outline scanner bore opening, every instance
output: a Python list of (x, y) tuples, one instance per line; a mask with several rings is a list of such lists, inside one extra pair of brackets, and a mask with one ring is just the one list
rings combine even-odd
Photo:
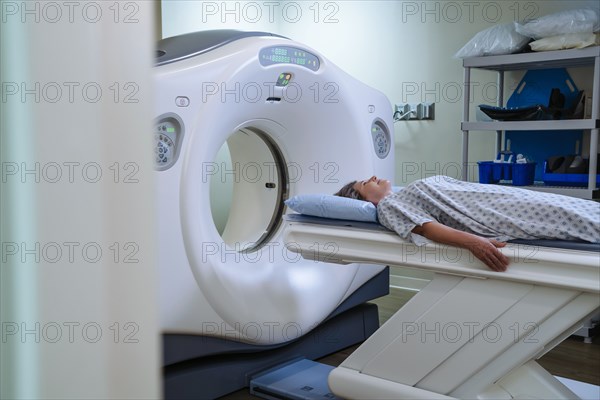
[(271, 240), (280, 226), (288, 193), (289, 178), (285, 160), (280, 149), (267, 133), (257, 128), (249, 127), (238, 130), (230, 135), (218, 152), (211, 168), (210, 181), (210, 198), (213, 221), (224, 242), (230, 247), (240, 252), (252, 252), (258, 250)]

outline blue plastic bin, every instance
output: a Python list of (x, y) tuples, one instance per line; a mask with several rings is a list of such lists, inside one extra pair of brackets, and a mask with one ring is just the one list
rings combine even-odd
[(501, 180), (508, 180), (512, 179), (512, 167), (513, 163), (498, 163), (491, 161), (478, 161), (479, 169), (479, 183), (492, 184), (498, 183)]
[[(544, 169), (543, 180), (545, 185), (554, 186), (582, 187), (587, 187), (588, 183), (588, 174), (581, 174), (551, 173), (547, 172), (547, 160), (544, 164)], [(596, 183), (597, 187), (600, 187), (600, 174), (596, 174)]]
[(502, 163), (504, 164), (500, 164), (502, 169), (502, 179), (505, 180), (510, 180), (512, 179), (512, 175), (513, 167), (514, 163)]
[(495, 163), (492, 161), (478, 161), (479, 171), (479, 182), (485, 184), (491, 184), (498, 183), (501, 177), (501, 169), (497, 168), (500, 164)]
[(518, 163), (513, 164), (512, 179), (513, 185), (518, 186), (526, 186), (534, 184), (535, 170), (537, 163), (535, 162), (529, 162), (520, 164)]

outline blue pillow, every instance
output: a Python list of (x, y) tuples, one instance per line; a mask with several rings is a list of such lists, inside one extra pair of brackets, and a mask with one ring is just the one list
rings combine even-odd
[(371, 222), (377, 222), (377, 216), (376, 207), (371, 203), (366, 201), (337, 196), (325, 194), (307, 194), (305, 195), (297, 195), (285, 201), (285, 204), (294, 211), (302, 214), (327, 218)]

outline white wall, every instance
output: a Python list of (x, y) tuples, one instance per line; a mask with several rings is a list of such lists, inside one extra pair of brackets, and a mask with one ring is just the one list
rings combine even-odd
[[(250, 1), (163, 1), (163, 36), (167, 37), (186, 32), (209, 29), (263, 30), (278, 33), (313, 47), (353, 75), (385, 93), (393, 104), (401, 102), (416, 103), (423, 101), (436, 102), (435, 121), (396, 122), (397, 184), (401, 185), (435, 173), (459, 176), (458, 170), (461, 160), (461, 134), (463, 69), (461, 61), (452, 57), (475, 33), (496, 24), (542, 16), (559, 10), (583, 7), (598, 7), (597, 1), (480, 1), (476, 2), (448, 1), (362, 1), (279, 1), (272, 2)], [(471, 162), (493, 158), (495, 138), (493, 133), (475, 132), (471, 134), (470, 157)], [(473, 73), (475, 105), (488, 101), (495, 91), (487, 83), (495, 82), (495, 73)], [(583, 77), (575, 82), (583, 87), (592, 85)], [(511, 77), (507, 76), (507, 85), (511, 85)], [(483, 94), (484, 86), (489, 91)]]

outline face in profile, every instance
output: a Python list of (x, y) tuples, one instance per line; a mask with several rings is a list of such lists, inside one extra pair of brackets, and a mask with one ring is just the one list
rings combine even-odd
[(371, 202), (376, 205), (387, 195), (391, 192), (391, 183), (389, 180), (379, 179), (375, 176), (370, 177), (372, 178), (356, 182), (353, 187), (361, 196), (364, 200)]

